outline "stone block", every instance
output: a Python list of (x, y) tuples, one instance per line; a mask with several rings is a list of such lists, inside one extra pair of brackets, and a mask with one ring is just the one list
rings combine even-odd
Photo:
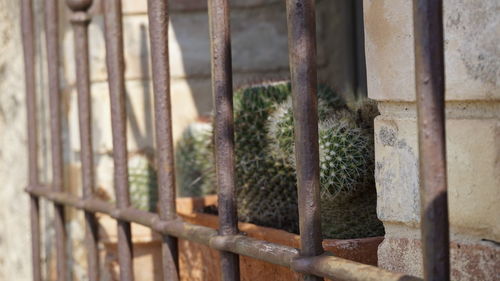
[[(500, 207), (498, 203), (500, 199), (500, 169), (499, 165), (500, 151), (500, 122), (498, 118), (488, 118), (478, 117), (466, 119), (458, 115), (448, 119), (446, 124), (447, 132), (448, 190), (450, 223), (453, 230), (462, 233), (476, 236), (487, 239), (500, 240)], [(377, 208), (379, 217), (382, 221), (402, 223), (413, 226), (417, 226), (419, 221), (419, 191), (417, 131), (416, 118), (380, 116), (375, 120), (376, 177), (378, 196), (378, 204)]]
[(462, 0), (445, 0), (444, 5), (445, 58), (446, 74), (446, 88), (448, 99), (465, 100), (500, 100), (500, 47), (498, 43), (500, 39), (500, 2), (496, 0), (470, 1)]
[(402, 222), (410, 225), (414, 225), (418, 224), (420, 213), (419, 181), (418, 168), (418, 150), (415, 120), (389, 120), (379, 116), (375, 121), (375, 157), (376, 161), (375, 174), (378, 201), (377, 206), (378, 217), (383, 221), (393, 221)]
[(400, 0), (393, 1), (381, 0), (364, 0), (364, 7), (365, 35), (365, 44), (368, 93), (370, 98), (378, 100), (407, 101), (413, 101), (415, 98), (414, 59), (412, 9), (412, 1)]
[[(447, 100), (500, 100), (500, 63), (499, 48), (497, 43), (500, 39), (500, 16), (498, 16), (499, 2), (495, 0), (481, 1), (479, 3), (461, 0), (445, 0), (444, 5), (444, 18), (446, 93)], [(412, 1), (364, 0), (365, 33), (368, 88), (369, 97), (377, 100), (415, 101), (415, 75)]]
[(500, 119), (455, 119), (447, 122), (448, 170), (449, 200), (450, 220), (452, 228), (459, 232), (478, 236), (482, 238), (500, 241), (500, 161)]
[[(450, 244), (451, 280), (458, 281), (474, 280), (489, 281), (493, 281), (498, 280), (500, 272), (500, 247), (491, 242), (483, 241), (469, 241), (461, 242), (455, 241)], [(379, 267), (393, 271), (408, 273), (415, 276), (422, 276), (422, 262), (421, 243), (419, 239), (403, 238), (387, 238), (386, 238), (379, 247), (378, 253), (379, 257)]]

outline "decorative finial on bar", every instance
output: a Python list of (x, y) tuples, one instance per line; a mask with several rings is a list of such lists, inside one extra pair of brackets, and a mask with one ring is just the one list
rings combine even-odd
[(82, 11), (84, 12), (88, 10), (92, 5), (93, 0), (66, 0), (67, 5), (73, 12), (77, 12)]
[(93, 0), (66, 0), (67, 6), (71, 9), (73, 13), (70, 17), (70, 21), (74, 24), (83, 24), (87, 25), (90, 21), (90, 17), (88, 13), (87, 12), (88, 10), (92, 5)]

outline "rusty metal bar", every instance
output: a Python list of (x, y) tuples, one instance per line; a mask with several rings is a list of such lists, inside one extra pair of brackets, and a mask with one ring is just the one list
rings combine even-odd
[[(170, 92), (170, 77), (168, 43), (168, 26), (169, 18), (167, 1), (161, 0), (148, 0), (148, 10), (151, 50), (152, 73), (155, 101), (156, 154), (158, 175), (158, 188), (159, 196), (158, 207), (159, 217), (163, 220), (172, 220), (176, 218), (174, 154), (173, 149), (172, 124), (171, 99)], [(170, 236), (164, 236), (162, 246), (163, 275), (163, 280), (178, 281), (178, 242), (176, 237)]]
[[(228, 0), (208, 0), (208, 6), (211, 44), (212, 82), (212, 90), (215, 110), (214, 135), (216, 167), (216, 171), (218, 188), (219, 230), (220, 235), (234, 235), (238, 234), (237, 216), (235, 194), (234, 132), (233, 115), (233, 93), (230, 26), (230, 9)], [(221, 251), (221, 276), (223, 281), (240, 280), (239, 263), (239, 256), (229, 252)]]
[[(113, 148), (114, 170), (114, 184), (116, 199), (116, 204), (119, 209), (127, 209), (130, 205), (130, 201), (128, 185), (128, 163), (126, 129), (126, 114), (125, 99), (126, 97), (124, 75), (124, 57), (122, 19), (122, 9), (120, 0), (108, 0), (103, 2), (104, 10), (106, 53), (106, 57), (111, 108)], [(130, 223), (123, 220), (118, 220), (118, 256), (120, 271), (120, 281), (131, 281), (134, 279), (132, 262), (133, 254)]]
[(35, 196), (30, 196), (30, 222), (31, 226), (32, 260), (32, 272), (34, 281), (42, 281), (41, 270), (41, 259), (40, 236), (41, 236), (40, 229), (40, 215), (39, 198)]
[[(67, 0), (67, 5), (74, 12), (71, 16), (71, 22), (73, 27), (75, 48), (76, 82), (78, 97), (79, 120), (82, 169), (82, 177), (83, 199), (88, 199), (92, 197), (94, 192), (95, 179), (94, 174), (91, 123), (91, 103), (90, 80), (88, 41), (88, 26), (90, 22), (90, 17), (87, 12), (92, 4), (92, 0)], [(85, 212), (85, 236), (87, 255), (88, 277), (90, 281), (99, 281), (99, 276), (98, 230), (98, 223), (95, 214), (91, 212)]]
[(387, 280), (410, 281), (418, 281), (422, 279), (404, 274), (385, 271), (373, 266), (359, 263), (325, 254), (322, 255), (308, 258), (300, 257), (292, 261), (291, 266), (295, 271), (306, 273), (310, 273), (330, 279), (342, 281), (376, 281)]
[[(34, 28), (33, 7), (32, 0), (21, 0), (21, 23), (24, 59), (25, 86), (26, 100), (27, 124), (28, 159), (28, 186), (35, 186), (39, 184), (38, 171), (38, 155), (37, 150), (38, 146), (37, 137), (38, 134), (37, 119), (35, 75), (35, 47)], [(40, 219), (39, 198), (35, 195), (30, 195), (30, 213), (31, 235), (32, 265), (32, 273), (34, 281), (42, 281), (41, 270), (40, 224)]]
[(25, 191), (33, 196), (42, 197), (46, 199), (57, 203), (62, 204), (76, 208), (85, 210), (93, 213), (98, 212), (106, 214), (112, 214), (116, 213), (118, 209), (110, 203), (99, 199), (95, 198), (82, 199), (67, 193), (61, 192), (55, 192), (46, 187), (42, 185), (38, 185), (34, 186), (28, 186)]
[[(47, 56), (48, 76), (48, 86), (50, 105), (50, 127), (51, 139), (52, 173), (53, 189), (56, 191), (63, 191), (63, 164), (62, 126), (61, 113), (61, 107), (60, 78), (59, 68), (60, 64), (59, 53), (58, 10), (58, 4), (57, 0), (47, 0), (45, 3), (45, 29)], [(56, 245), (57, 280), (62, 281), (67, 280), (68, 276), (68, 272), (66, 264), (66, 237), (65, 222), (64, 205), (54, 204), (54, 222)]]
[[(301, 240), (301, 255), (305, 257), (313, 257), (323, 254), (320, 212), (318, 124), (317, 97), (316, 42), (315, 9), (315, 0), (286, 0), (287, 11), (290, 65), (294, 115), (295, 153), (297, 169), (299, 219), (299, 225)], [(304, 275), (304, 280), (321, 280), (321, 278), (310, 275)]]
[(445, 86), (442, 5), (442, 0), (413, 0), (416, 80), (419, 139), (420, 177), (421, 225), (424, 273), (424, 280), (450, 280), (449, 244), (449, 228), (448, 215), (445, 124)]
[(306, 257), (299, 255), (299, 251), (292, 247), (272, 243), (240, 235), (221, 235), (215, 230), (208, 227), (191, 224), (178, 219), (167, 221), (161, 220), (158, 214), (131, 208), (121, 209), (106, 201), (94, 198), (82, 200), (75, 196), (61, 192), (55, 192), (44, 186), (27, 187), (27, 192), (33, 195), (90, 212), (98, 212), (109, 215), (114, 218), (143, 225), (165, 235), (173, 236), (205, 245), (217, 250), (229, 252), (250, 257), (267, 262), (287, 267), (299, 272), (313, 274), (327, 278), (338, 280), (353, 281), (423, 281), (419, 278), (392, 272), (372, 266), (330, 256), (324, 255), (313, 257)]

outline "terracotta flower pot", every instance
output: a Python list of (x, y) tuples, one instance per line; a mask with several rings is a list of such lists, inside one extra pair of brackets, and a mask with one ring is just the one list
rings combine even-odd
[[(199, 281), (203, 280), (214, 281), (220, 280), (219, 252), (204, 245), (184, 240), (179, 240), (179, 250), (180, 276), (183, 281)], [(132, 228), (134, 248), (134, 269), (137, 280), (152, 281), (161, 280), (162, 269), (161, 260), (160, 236), (149, 229), (133, 223)], [(336, 256), (371, 265), (377, 265), (377, 253), (378, 245), (382, 242), (383, 237), (338, 240), (332, 239), (323, 240), (323, 246), (325, 250), (331, 252)], [(300, 280), (300, 275), (285, 267), (271, 264), (241, 255), (240, 262), (241, 280), (284, 281)], [(205, 206), (216, 205), (217, 196), (208, 196), (201, 198), (177, 198), (177, 207), (179, 215), (188, 222), (213, 228), (218, 228), (218, 220), (217, 216), (198, 212)], [(256, 225), (248, 223), (239, 223), (239, 229), (248, 236), (254, 238), (298, 248), (300, 243), (300, 236), (285, 231)], [(117, 280), (118, 265), (116, 251), (116, 224), (114, 220), (108, 217), (102, 216), (100, 222), (103, 231), (102, 240), (105, 246), (105, 262), (108, 273), (113, 280)]]

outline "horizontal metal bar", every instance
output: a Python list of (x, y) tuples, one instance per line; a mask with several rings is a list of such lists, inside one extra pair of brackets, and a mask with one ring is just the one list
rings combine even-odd
[(313, 257), (300, 257), (298, 249), (291, 247), (268, 242), (240, 235), (230, 235), (220, 236), (216, 230), (208, 227), (188, 223), (178, 219), (168, 221), (162, 220), (157, 214), (132, 208), (118, 209), (111, 203), (95, 198), (82, 200), (75, 196), (65, 193), (52, 191), (44, 185), (27, 187), (26, 191), (33, 196), (38, 196), (57, 203), (70, 206), (90, 212), (99, 212), (120, 220), (139, 224), (150, 228), (164, 235), (168, 235), (202, 244), (214, 249), (246, 256), (274, 264), (288, 267), (295, 271), (337, 280), (352, 281), (419, 281), (423, 279), (403, 274), (395, 273), (373, 266), (363, 264), (336, 257), (324, 255)]
[(325, 254), (314, 257), (301, 257), (293, 260), (291, 266), (295, 271), (322, 276), (329, 279), (351, 281), (375, 281), (386, 280), (413, 281), (422, 280), (422, 279), (404, 274), (391, 272), (369, 265), (362, 264), (348, 260)]

